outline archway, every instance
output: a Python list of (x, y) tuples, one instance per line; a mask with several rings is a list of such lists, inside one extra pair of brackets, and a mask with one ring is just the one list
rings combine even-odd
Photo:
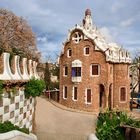
[(112, 108), (112, 84), (110, 84), (109, 89), (108, 104), (108, 107), (110, 111)]
[(105, 106), (105, 90), (104, 85), (100, 84), (100, 89), (99, 102), (99, 106), (100, 108), (104, 108)]

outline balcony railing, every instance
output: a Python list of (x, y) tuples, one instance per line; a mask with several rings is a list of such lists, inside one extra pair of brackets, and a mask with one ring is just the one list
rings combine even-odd
[(81, 82), (82, 79), (80, 75), (79, 77), (72, 77), (72, 82)]

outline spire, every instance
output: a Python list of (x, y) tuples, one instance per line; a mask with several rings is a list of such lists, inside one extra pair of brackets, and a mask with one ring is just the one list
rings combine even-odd
[(85, 14), (85, 18), (83, 20), (83, 24), (84, 28), (88, 31), (92, 30), (92, 23), (91, 10), (90, 9), (86, 9)]

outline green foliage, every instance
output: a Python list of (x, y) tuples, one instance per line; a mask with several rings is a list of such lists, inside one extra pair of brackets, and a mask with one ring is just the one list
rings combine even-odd
[(17, 91), (16, 88), (17, 87), (12, 87), (11, 90), (14, 95), (15, 95)]
[(59, 73), (60, 69), (58, 65), (54, 65), (56, 66), (49, 72), (51, 72), (53, 76), (57, 76), (59, 80)]
[(0, 47), (0, 54), (1, 54), (5, 51), (4, 48)]
[(12, 50), (12, 51), (15, 55), (19, 55), (21, 58), (26, 57), (28, 56), (19, 48), (17, 48), (13, 47)]
[(11, 68), (12, 64), (12, 60), (14, 56), (14, 53), (12, 52), (10, 52), (9, 63)]
[(45, 68), (44, 80), (46, 85), (46, 89), (48, 90), (51, 82), (50, 77), (51, 76), (49, 68), (49, 64), (47, 62)]
[(134, 120), (126, 115), (126, 113), (122, 112), (108, 112), (104, 113), (99, 113), (98, 121), (97, 122), (96, 135), (99, 139), (100, 140), (125, 140), (125, 136), (123, 130), (120, 126), (121, 124), (125, 125), (129, 125), (131, 126), (140, 128), (140, 121), (138, 121)]
[(59, 82), (51, 82), (50, 81), (49, 90), (54, 90), (55, 88), (59, 89)]
[(17, 130), (27, 134), (29, 134), (29, 130), (26, 128), (20, 128), (17, 126), (13, 125), (10, 121), (7, 121), (3, 123), (0, 123), (0, 133), (5, 133), (13, 130)]
[(33, 97), (40, 96), (42, 92), (45, 88), (45, 82), (43, 80), (35, 79), (34, 78), (30, 80), (25, 86), (25, 97), (28, 98), (31, 96)]
[(4, 93), (3, 92), (3, 81), (0, 81), (0, 94)]

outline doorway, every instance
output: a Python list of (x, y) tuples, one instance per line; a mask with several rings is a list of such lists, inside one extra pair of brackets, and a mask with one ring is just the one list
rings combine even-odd
[(112, 108), (112, 84), (110, 84), (109, 89), (108, 104), (108, 107), (110, 111)]
[(100, 84), (100, 89), (99, 102), (99, 106), (100, 108), (104, 108), (105, 106), (105, 92), (104, 85)]

